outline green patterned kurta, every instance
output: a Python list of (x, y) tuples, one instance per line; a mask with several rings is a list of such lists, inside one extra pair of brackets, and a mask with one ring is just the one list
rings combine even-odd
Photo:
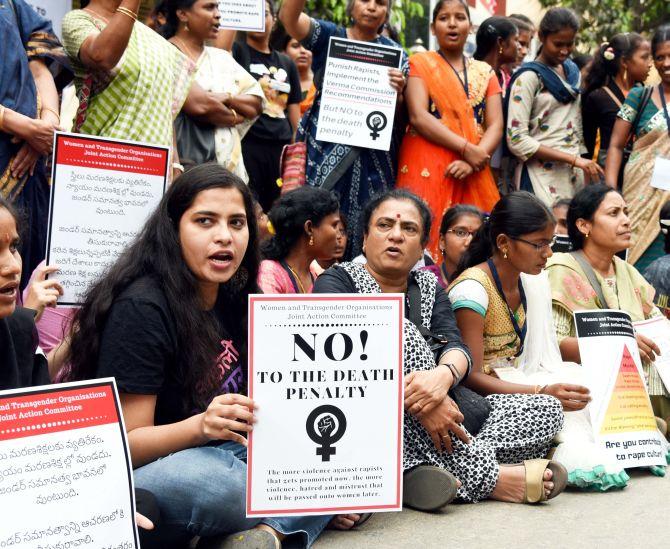
[(173, 146), (173, 122), (185, 100), (194, 77), (195, 65), (175, 47), (142, 23), (136, 22), (127, 48), (117, 66), (109, 72), (92, 71), (79, 61), (79, 51), (84, 41), (90, 36), (99, 33), (105, 26), (105, 22), (84, 10), (75, 10), (68, 13), (62, 21), (64, 47), (70, 58), (75, 72), (75, 84), (80, 98), (87, 76), (92, 75), (91, 97), (84, 121), (77, 131), (87, 134), (123, 139), (159, 145)]

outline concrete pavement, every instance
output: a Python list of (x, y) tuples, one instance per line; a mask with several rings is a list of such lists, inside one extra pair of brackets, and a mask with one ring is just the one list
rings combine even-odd
[(326, 531), (313, 546), (317, 549), (365, 549), (369, 548), (402, 549), (471, 549), (513, 548), (517, 549), (556, 548), (582, 549), (605, 548), (670, 548), (670, 522), (667, 517), (670, 506), (670, 470), (665, 478), (655, 477), (648, 472), (634, 471), (628, 486), (624, 491), (598, 494), (567, 491), (550, 502), (536, 506), (486, 501), (475, 505), (453, 504), (437, 515), (406, 510), (401, 513), (378, 513), (358, 530), (347, 532)]

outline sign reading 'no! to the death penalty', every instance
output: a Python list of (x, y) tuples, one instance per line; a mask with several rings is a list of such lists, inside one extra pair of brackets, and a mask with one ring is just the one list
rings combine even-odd
[(395, 89), (390, 85), (389, 72), (391, 68), (400, 69), (403, 50), (379, 44), (349, 40), (331, 37), (322, 91), (316, 138), (323, 141), (361, 147), (388, 151), (390, 147), (397, 97)]
[(251, 296), (249, 306), (249, 395), (258, 407), (253, 431), (250, 435), (247, 476), (247, 516), (285, 516), (299, 514), (325, 514), (370, 511), (397, 511), (401, 509), (402, 439), (403, 414), (402, 347), (403, 295), (367, 296), (340, 294), (336, 296), (307, 295), (303, 296)]

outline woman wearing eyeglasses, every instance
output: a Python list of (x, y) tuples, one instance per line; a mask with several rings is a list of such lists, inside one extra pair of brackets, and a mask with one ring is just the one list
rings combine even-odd
[(460, 204), (447, 209), (442, 218), (439, 230), (439, 248), (442, 258), (442, 263), (429, 265), (422, 268), (435, 274), (440, 285), (444, 288), (448, 286), (463, 254), (471, 243), (472, 239), (483, 223), (483, 214), (476, 206)]
[(535, 196), (526, 192), (516, 192), (507, 195), (498, 202), (464, 254), (449, 295), (460, 332), (473, 357), (473, 369), (465, 383), (467, 387), (483, 395), (496, 394), (549, 394), (559, 399), (565, 412), (565, 425), (559, 436), (563, 442), (556, 451), (554, 458), (565, 466), (568, 472), (568, 483), (574, 486), (603, 491), (613, 487), (624, 487), (628, 478), (626, 473), (608, 458), (595, 443), (584, 408), (590, 400), (589, 389), (574, 382), (582, 380), (577, 366), (563, 363), (554, 332), (548, 276), (543, 270), (551, 256), (556, 222), (549, 208)]

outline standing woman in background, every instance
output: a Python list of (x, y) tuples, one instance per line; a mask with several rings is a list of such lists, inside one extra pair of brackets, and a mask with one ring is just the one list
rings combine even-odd
[(54, 59), (65, 63), (66, 58), (49, 22), (38, 15), (34, 9), (23, 0), (9, 0), (0, 11), (0, 31), (3, 38), (0, 42), (0, 58), (2, 62), (0, 73), (0, 196), (9, 200), (26, 216), (25, 225), (26, 229), (20, 252), (23, 259), (23, 273), (20, 286), (24, 288), (31, 273), (45, 255), (49, 196), (48, 176), (45, 166), (45, 156), (51, 152), (54, 132), (60, 126), (58, 93), (52, 76), (47, 65)]
[[(495, 16), (487, 19), (480, 25), (476, 37), (477, 48), (474, 55), (475, 59), (488, 63), (493, 69), (499, 81), (504, 99), (511, 76), (508, 72), (503, 70), (503, 66), (513, 63), (517, 60), (519, 53), (519, 31), (513, 20), (507, 17)], [(501, 180), (501, 174), (503, 151), (502, 142), (493, 153), (490, 164), (492, 172), (499, 188), (504, 195), (508, 189), (508, 182)]]
[(248, 177), (242, 157), (241, 141), (255, 119), (261, 112), (264, 97), (263, 92), (256, 80), (237, 63), (228, 51), (204, 45), (207, 40), (214, 40), (218, 34), (220, 14), (216, 0), (167, 0), (165, 4), (167, 22), (161, 29), (161, 34), (173, 44), (196, 65), (196, 80), (205, 91), (222, 94), (222, 101), (234, 115), (223, 124), (207, 117), (196, 122), (183, 112), (178, 117), (176, 127), (176, 142), (180, 157), (198, 164), (214, 160), (246, 182)]
[(661, 78), (660, 84), (651, 88), (636, 88), (630, 91), (619, 113), (615, 123), (607, 155), (606, 172), (606, 183), (615, 189), (623, 160), (624, 149), (632, 132), (636, 138), (632, 153), (624, 169), (623, 182), (623, 196), (628, 205), (632, 234), (632, 243), (627, 260), (642, 272), (654, 260), (663, 255), (663, 240), (657, 220), (663, 204), (670, 199), (670, 192), (651, 187), (650, 183), (657, 157), (670, 157), (670, 82), (670, 24), (659, 28), (653, 36), (651, 46), (654, 65)]
[[(471, 26), (469, 10), (464, 0), (442, 0), (435, 6), (431, 27), (439, 46), (439, 51), (414, 54), (410, 60), (410, 77), (407, 89), (407, 102), (411, 126), (403, 140), (399, 160), (398, 187), (407, 189), (426, 200), (435, 217), (441, 217), (445, 210), (455, 204), (472, 204), (484, 211), (490, 211), (499, 198), (498, 190), (489, 166), (490, 157), (500, 142), (502, 133), (502, 106), (500, 84), (491, 66), (482, 61), (466, 59), (463, 51)], [(438, 257), (439, 226), (433, 226), (427, 246), (434, 259)]]
[[(597, 158), (598, 164), (604, 169), (609, 144), (617, 114), (631, 89), (646, 79), (651, 67), (651, 51), (649, 42), (637, 33), (621, 33), (616, 35), (608, 42), (602, 44), (586, 76), (582, 109), (584, 139), (587, 150), (587, 158), (594, 158), (597, 134), (600, 133), (600, 147)], [(624, 162), (620, 168), (617, 186), (621, 190)]]
[[(288, 33), (313, 53), (312, 69), (315, 74), (316, 97), (308, 115), (302, 121), (299, 137), (306, 139), (307, 147), (306, 175), (309, 184), (334, 190), (339, 193), (341, 210), (351, 222), (351, 231), (345, 258), (351, 258), (359, 254), (363, 237), (358, 219), (365, 203), (373, 196), (391, 188), (395, 185), (397, 148), (393, 138), (389, 151), (362, 148), (317, 140), (316, 136), (321, 100), (320, 90), (322, 85), (330, 37), (335, 37), (376, 43), (399, 48), (399, 44), (381, 34), (384, 24), (388, 21), (391, 9), (389, 0), (348, 0), (346, 10), (351, 22), (348, 27), (340, 26), (328, 21), (310, 18), (304, 11), (305, 0), (283, 0), (280, 18)], [(402, 53), (402, 69), (389, 69), (390, 84), (397, 92), (397, 107), (402, 105), (407, 69), (407, 55)], [(399, 123), (396, 116), (396, 130)]]
[(303, 46), (301, 42), (289, 36), (284, 28), (282, 24), (277, 24), (270, 38), (271, 46), (275, 49), (284, 53), (294, 61), (300, 77), (301, 92), (302, 100), (300, 104), (300, 115), (302, 116), (309, 108), (312, 104), (315, 97), (316, 89), (314, 85), (314, 75), (312, 69), (312, 52)]
[(595, 162), (580, 157), (584, 151), (582, 133), (580, 90), (580, 71), (569, 58), (574, 46), (580, 22), (574, 12), (565, 8), (550, 8), (541, 21), (539, 35), (543, 47), (535, 62), (526, 63), (513, 75), (506, 101), (506, 137), (509, 150), (519, 161), (515, 175), (516, 188), (533, 192), (549, 207), (559, 199), (572, 197), (585, 181), (597, 181), (604, 172)]

